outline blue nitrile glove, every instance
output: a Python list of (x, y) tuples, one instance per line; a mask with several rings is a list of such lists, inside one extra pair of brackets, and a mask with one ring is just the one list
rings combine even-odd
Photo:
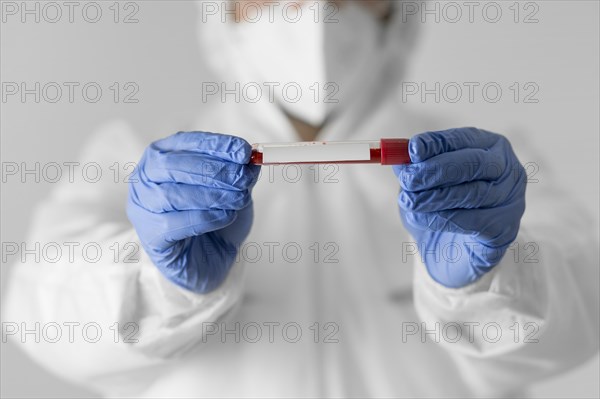
[(516, 238), (525, 206), (526, 175), (507, 139), (500, 135), (471, 127), (424, 133), (409, 139), (409, 154), (413, 164), (393, 166), (402, 188), (398, 200), (403, 223), (415, 240), (430, 276), (445, 287), (456, 288), (472, 283), (499, 263), (507, 248)]
[(251, 146), (243, 139), (227, 135), (199, 132), (181, 132), (151, 144), (146, 150), (131, 179), (127, 211), (128, 217), (135, 228), (144, 249), (161, 272), (170, 280), (180, 286), (197, 293), (205, 293), (215, 289), (224, 281), (235, 259), (240, 245), (249, 233), (253, 217), (251, 190), (259, 175), (260, 167), (248, 165), (251, 154)]

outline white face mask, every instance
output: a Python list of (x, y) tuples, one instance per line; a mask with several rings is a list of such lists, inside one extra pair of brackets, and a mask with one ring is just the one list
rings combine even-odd
[[(302, 17), (295, 26), (281, 15), (282, 8), (292, 2), (280, 0), (273, 2), (273, 21), (269, 20), (267, 11), (257, 22), (236, 22), (231, 15), (231, 2), (197, 1), (199, 15), (197, 29), (199, 47), (202, 55), (203, 79), (212, 79), (212, 86), (225, 85), (228, 91), (227, 97), (222, 96), (224, 88), (207, 98), (211, 101), (229, 102), (234, 94), (228, 92), (251, 81), (263, 88), (260, 99), (251, 101), (244, 95), (238, 103), (259, 103), (255, 109), (262, 113), (267, 107), (279, 107), (288, 113), (317, 127), (331, 121), (338, 135), (350, 134), (355, 131), (355, 127), (367, 120), (381, 107), (394, 101), (406, 69), (406, 64), (417, 37), (419, 23), (404, 23), (395, 11), (397, 2), (390, 2), (390, 19), (384, 24), (371, 12), (353, 0), (348, 0), (339, 9), (324, 1), (307, 0), (295, 2), (302, 5)], [(297, 102), (287, 101), (281, 87), (288, 82), (298, 82), (298, 85), (307, 86)], [(281, 84), (269, 94), (264, 82), (274, 82)], [(294, 7), (290, 6), (288, 17), (295, 18)], [(229, 5), (226, 16), (223, 12), (224, 4)], [(294, 91), (290, 86), (288, 95), (293, 97)], [(315, 24), (315, 9), (320, 10)], [(257, 1), (239, 2), (256, 5)]]
[(361, 76), (367, 72), (375, 57), (380, 57), (382, 26), (376, 16), (363, 7), (351, 1), (340, 7), (334, 4), (321, 1), (308, 1), (299, 3), (275, 2), (271, 10), (263, 10), (261, 17), (252, 22), (256, 14), (248, 15), (245, 22), (227, 24), (227, 35), (231, 35), (229, 42), (235, 49), (236, 61), (246, 68), (249, 76), (262, 86), (266, 82), (273, 85), (274, 101), (288, 113), (314, 126), (322, 126), (330, 114), (346, 107), (359, 92)]

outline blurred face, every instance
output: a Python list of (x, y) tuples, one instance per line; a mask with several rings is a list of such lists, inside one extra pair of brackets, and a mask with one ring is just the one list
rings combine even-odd
[[(384, 44), (386, 30), (392, 21), (393, 3), (389, 0), (230, 0), (227, 6), (227, 23), (223, 24), (225, 40), (218, 50), (230, 49), (231, 58), (222, 65), (236, 65), (245, 80), (274, 83), (279, 87), (293, 87), (292, 94), (283, 90), (274, 90), (274, 102), (288, 115), (308, 126), (317, 128), (324, 125), (331, 115), (343, 113), (370, 88), (374, 68), (385, 62), (390, 53)], [(292, 9), (292, 18), (286, 11)], [(300, 134), (305, 139), (311, 137)]]
[[(358, 3), (366, 8), (376, 16), (382, 20), (384, 20), (389, 16), (391, 9), (391, 0), (327, 0), (330, 2), (336, 4), (340, 7), (343, 7), (345, 3), (352, 1)], [(271, 2), (271, 3), (275, 0), (232, 0), (236, 5), (236, 21), (240, 22), (244, 20), (244, 16), (242, 14), (242, 3), (247, 2), (251, 2), (255, 4), (264, 5)], [(307, 0), (295, 0), (294, 3), (301, 4)]]

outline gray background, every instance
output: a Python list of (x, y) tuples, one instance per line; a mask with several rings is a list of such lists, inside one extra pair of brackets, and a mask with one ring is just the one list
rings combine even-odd
[[(589, 221), (598, 227), (599, 179), (598, 153), (599, 143), (599, 3), (595, 1), (538, 1), (537, 24), (514, 23), (509, 15), (496, 24), (485, 22), (477, 15), (474, 23), (427, 22), (421, 25), (421, 37), (406, 80), (417, 82), (498, 82), (505, 89), (513, 82), (535, 82), (540, 89), (537, 104), (514, 103), (507, 91), (500, 102), (494, 104), (478, 99), (473, 104), (463, 101), (457, 103), (409, 100), (407, 106), (418, 112), (448, 117), (464, 125), (474, 125), (502, 133), (510, 128), (525, 132), (545, 158), (555, 161), (541, 172), (555, 174), (557, 182), (575, 194), (594, 217)], [(128, 118), (138, 129), (165, 125), (165, 136), (186, 127), (181, 124), (201, 108), (199, 77), (194, 74), (194, 65), (202, 57), (196, 46), (196, 10), (191, 1), (138, 1), (137, 24), (115, 24), (108, 15), (95, 25), (78, 18), (72, 23), (22, 23), (14, 18), (1, 25), (1, 82), (95, 81), (107, 88), (113, 82), (135, 82), (140, 86), (139, 104), (112, 103), (108, 91), (100, 102), (92, 104), (77, 99), (73, 104), (63, 101), (57, 104), (10, 101), (1, 104), (1, 153), (3, 162), (73, 162), (89, 134), (102, 123), (116, 117)], [(1, 392), (4, 397), (80, 397), (94, 394), (60, 381), (37, 366), (12, 345), (2, 344)], [(12, 180), (2, 186), (2, 242), (25, 240), (33, 206), (44, 198), (53, 187), (51, 183), (22, 183)], [(567, 374), (533, 386), (532, 391), (536, 397), (599, 397), (599, 363), (597, 355), (594, 360)], [(2, 287), (10, 276), (10, 265), (2, 264)], [(510, 2), (500, 2), (505, 12)]]

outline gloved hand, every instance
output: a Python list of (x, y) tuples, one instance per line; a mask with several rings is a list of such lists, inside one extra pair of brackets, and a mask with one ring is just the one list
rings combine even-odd
[(460, 128), (443, 131), (425, 133), (412, 137), (409, 143), (409, 154), (413, 164), (393, 166), (401, 185), (398, 201), (403, 222), (415, 240), (427, 269), (433, 279), (446, 287), (457, 288), (472, 283), (499, 263), (509, 245), (515, 240), (525, 208), (526, 175), (507, 139), (500, 135), (474, 128)]
[(181, 132), (151, 144), (146, 150), (131, 179), (127, 211), (129, 219), (135, 228), (144, 249), (158, 268), (168, 279), (182, 287), (197, 293), (206, 293), (218, 287), (225, 279), (235, 259), (240, 245), (249, 233), (253, 217), (251, 189), (258, 179), (260, 167), (248, 164), (252, 147), (243, 139), (231, 136), (200, 132)]

